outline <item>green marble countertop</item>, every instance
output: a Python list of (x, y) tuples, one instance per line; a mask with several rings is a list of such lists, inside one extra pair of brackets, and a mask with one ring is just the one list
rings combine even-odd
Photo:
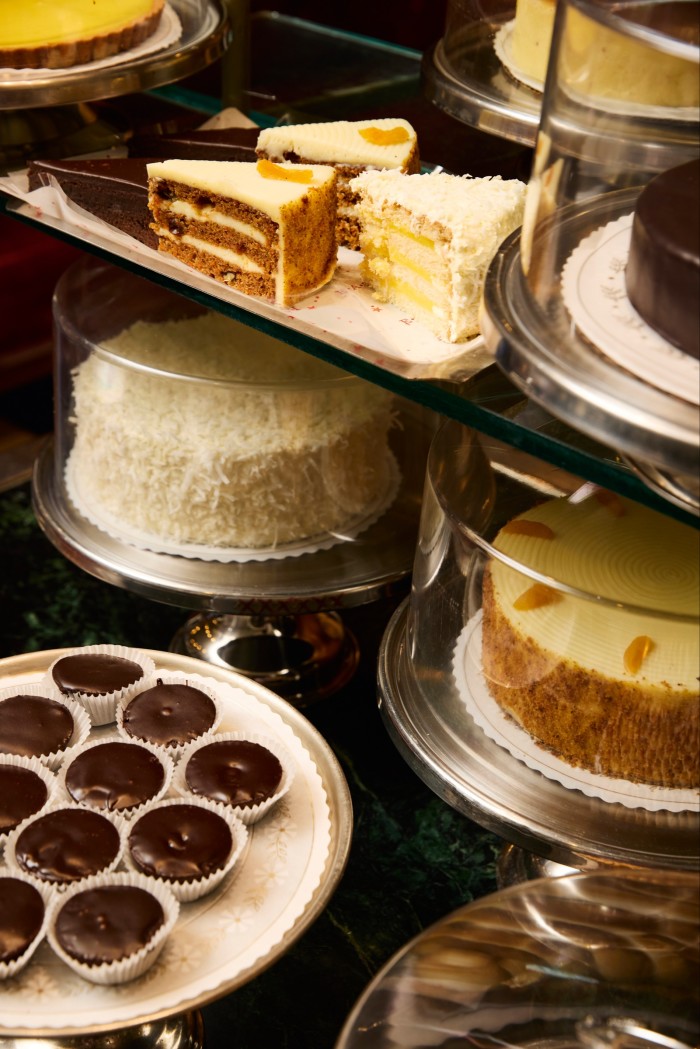
[[(357, 676), (340, 692), (304, 712), (333, 748), (348, 782), (354, 809), (354, 836), (346, 871), (325, 911), (281, 959), (247, 985), (202, 1010), (208, 1049), (332, 1049), (352, 1006), (376, 972), (412, 937), (462, 904), (496, 890), (495, 865), (501, 842), (438, 799), (405, 764), (386, 733), (376, 703), (376, 657), (383, 630), (399, 598), (348, 611), (344, 620), (357, 637), (363, 654)], [(155, 603), (90, 577), (59, 554), (43, 535), (32, 513), (29, 484), (0, 494), (0, 537), (2, 620), (0, 656), (94, 643), (115, 643), (167, 650), (172, 636), (187, 617), (187, 611)]]

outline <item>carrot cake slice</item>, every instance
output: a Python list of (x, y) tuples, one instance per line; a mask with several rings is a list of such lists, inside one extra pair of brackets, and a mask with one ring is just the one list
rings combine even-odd
[(278, 165), (261, 159), (256, 163), (186, 160), (172, 160), (148, 164), (149, 203), (159, 248), (197, 270), (240, 291), (289, 305), (331, 280), (337, 257), (336, 226), (336, 171), (326, 166)]
[(358, 194), (350, 186), (350, 180), (365, 170), (391, 169), (406, 173), (420, 172), (419, 148), (415, 130), (407, 121), (399, 118), (382, 118), (373, 120), (339, 121), (277, 126), (260, 130), (257, 143), (257, 155), (276, 162), (288, 161), (306, 164), (327, 164), (334, 167), (338, 175), (338, 243), (353, 249), (359, 249), (359, 220), (357, 212)]

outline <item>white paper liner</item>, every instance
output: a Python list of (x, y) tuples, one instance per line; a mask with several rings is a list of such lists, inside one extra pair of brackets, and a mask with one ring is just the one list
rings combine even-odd
[(127, 743), (144, 749), (157, 758), (163, 769), (163, 783), (157, 793), (140, 804), (128, 808), (115, 810), (124, 820), (132, 819), (149, 804), (160, 799), (167, 794), (171, 784), (175, 766), (172, 757), (162, 749), (147, 742), (113, 732), (98, 739), (92, 739), (79, 746), (69, 748), (65, 753), (64, 759), (56, 777), (56, 785), (64, 801), (84, 808), (102, 812), (104, 809), (91, 805), (72, 796), (66, 785), (66, 779), (71, 763), (83, 753), (111, 742)]
[[(46, 886), (59, 893), (74, 885), (80, 885), (96, 874), (105, 874), (114, 871), (120, 865), (125, 849), (127, 824), (121, 817), (113, 813), (102, 812), (98, 813), (72, 803), (57, 800), (41, 812), (26, 819), (7, 835), (5, 850), (5, 861), (10, 870), (24, 873), (36, 886)], [(24, 830), (38, 819), (42, 819), (52, 813), (68, 809), (82, 812), (91, 811), (109, 821), (119, 833), (119, 846), (115, 855), (109, 863), (98, 872), (93, 871), (81, 878), (64, 882), (49, 881), (30, 871), (25, 871), (18, 861), (16, 855), (17, 841)]]
[(222, 718), (222, 707), (218, 684), (215, 680), (194, 674), (189, 674), (179, 671), (166, 672), (156, 671), (145, 682), (141, 682), (138, 690), (128, 697), (118, 706), (116, 714), (116, 727), (121, 739), (132, 742), (150, 742), (157, 752), (166, 753), (176, 762), (190, 741), (176, 746), (163, 746), (152, 741), (144, 741), (128, 732), (123, 723), (124, 713), (131, 700), (161, 682), (166, 684), (189, 685), (200, 690), (212, 700), (215, 708), (212, 726), (197, 739), (207, 739), (217, 730)]
[(525, 72), (515, 62), (512, 51), (512, 39), (515, 22), (514, 18), (501, 26), (494, 38), (494, 49), (499, 60), (505, 69), (517, 80), (538, 93), (542, 93), (544, 86), (544, 81)]
[(246, 825), (252, 825), (264, 817), (290, 789), (294, 776), (293, 762), (290, 755), (273, 737), (253, 732), (227, 732), (215, 734), (205, 740), (195, 741), (184, 749), (175, 772), (173, 780), (173, 789), (179, 794), (186, 798), (200, 797), (187, 786), (186, 777), (187, 763), (194, 754), (204, 746), (221, 741), (245, 741), (259, 744), (277, 757), (282, 767), (282, 775), (277, 791), (259, 804), (246, 806), (234, 805), (221, 801), (217, 802), (230, 810)]
[(0, 961), (0, 983), (18, 974), (28, 963), (46, 935), (48, 924), (48, 908), (53, 895), (49, 887), (44, 884), (38, 884), (20, 871), (0, 870), (0, 880), (4, 877), (10, 877), (29, 884), (38, 891), (44, 903), (44, 915), (42, 923), (36, 936), (28, 945), (21, 955), (9, 962)]
[(42, 681), (3, 688), (0, 692), (0, 702), (4, 699), (19, 695), (37, 696), (47, 698), (60, 703), (68, 709), (73, 719), (74, 728), (66, 748), (44, 755), (36, 755), (49, 769), (54, 770), (61, 764), (66, 749), (84, 742), (87, 738), (92, 726), (90, 717), (86, 710), (76, 701), (60, 693), (53, 684), (44, 678)]
[(72, 203), (56, 183), (29, 192), (26, 171), (17, 171), (0, 178), (0, 189), (26, 204), (29, 213), (37, 220), (56, 219), (66, 224), (74, 234), (127, 259), (213, 297), (315, 337), (334, 336), (334, 344), (350, 353), (370, 351), (372, 362), (380, 366), (386, 358), (416, 364), (438, 364), (469, 352), (482, 353), (490, 362), (492, 355), (484, 351), (484, 341), (481, 335), (462, 342), (450, 343), (441, 340), (421, 323), (391, 304), (377, 302), (359, 271), (362, 253), (342, 247), (338, 248), (338, 264), (331, 282), (291, 307), (285, 307), (239, 292), (212, 278), (207, 277), (173, 257), (151, 248)]
[(124, 658), (139, 664), (143, 670), (143, 678), (131, 685), (117, 691), (103, 695), (90, 695), (83, 693), (72, 693), (73, 698), (88, 712), (93, 726), (100, 726), (114, 723), (118, 704), (126, 701), (137, 691), (142, 690), (143, 682), (154, 672), (155, 664), (151, 658), (137, 649), (120, 645), (109, 644), (105, 645), (90, 645), (66, 651), (51, 664), (45, 678), (58, 696), (64, 695), (53, 680), (52, 674), (53, 668), (61, 659), (76, 655), (99, 654)]
[(227, 823), (232, 835), (232, 847), (226, 863), (218, 870), (207, 876), (187, 881), (160, 878), (139, 871), (131, 856), (128, 841), (128, 834), (124, 857), (124, 863), (128, 870), (143, 873), (149, 882), (166, 885), (180, 903), (190, 903), (212, 892), (224, 881), (242, 856), (248, 841), (248, 829), (230, 808), (203, 799), (190, 796), (186, 798), (168, 798), (150, 805), (134, 820), (130, 821), (130, 831), (138, 824), (139, 819), (154, 810), (174, 806), (194, 806), (216, 813)]
[[(56, 799), (58, 791), (58, 781), (57, 777), (40, 758), (20, 755), (0, 753), (0, 767), (7, 766), (19, 767), (32, 771), (42, 779), (47, 789), (47, 797), (43, 804), (31, 815), (38, 815), (46, 810)], [(3, 840), (12, 828), (4, 829), (0, 827), (0, 848)]]
[(170, 4), (166, 3), (163, 10), (160, 21), (154, 33), (136, 47), (101, 60), (56, 69), (50, 68), (23, 68), (19, 69), (4, 67), (0, 68), (0, 77), (6, 86), (12, 86), (19, 83), (30, 83), (36, 80), (45, 81), (47, 77), (58, 79), (88, 70), (96, 71), (113, 66), (132, 62), (145, 56), (171, 46), (179, 40), (182, 34), (182, 27), (179, 17)]
[(528, 767), (569, 789), (575, 789), (590, 797), (621, 804), (629, 808), (641, 808), (651, 811), (700, 811), (700, 799), (698, 791), (660, 787), (597, 774), (569, 765), (539, 745), (531, 736), (506, 714), (490, 694), (483, 671), (481, 659), (482, 629), (482, 613), (480, 611), (467, 622), (456, 642), (453, 660), (453, 674), (456, 686), (471, 716), (487, 736)]
[[(167, 887), (135, 873), (125, 872), (116, 872), (109, 874), (97, 875), (55, 897), (48, 908), (47, 923), (47, 939), (52, 949), (61, 960), (82, 978), (101, 985), (116, 985), (136, 979), (155, 963), (179, 916), (179, 902)], [(163, 909), (164, 921), (152, 938), (150, 942), (132, 955), (117, 961), (91, 965), (82, 962), (68, 954), (59, 943), (55, 933), (55, 924), (61, 909), (69, 899), (77, 894), (91, 889), (110, 885), (133, 886), (144, 889), (157, 899)]]
[(376, 522), (393, 503), (398, 493), (401, 477), (399, 466), (392, 452), (388, 452), (388, 476), (386, 488), (362, 513), (351, 518), (335, 531), (271, 547), (251, 548), (231, 548), (171, 541), (136, 528), (100, 507), (88, 492), (82, 492), (71, 454), (66, 463), (65, 475), (66, 491), (76, 510), (96, 527), (113, 538), (141, 549), (188, 558), (225, 563), (275, 560), (299, 556), (331, 548), (340, 543), (354, 540)]
[(651, 328), (636, 311), (627, 297), (625, 281), (625, 269), (629, 253), (633, 214), (629, 213), (601, 227), (583, 239), (572, 252), (564, 265), (561, 278), (563, 301), (578, 328), (601, 352), (623, 368), (657, 388), (696, 405), (700, 404), (700, 361), (678, 349)]

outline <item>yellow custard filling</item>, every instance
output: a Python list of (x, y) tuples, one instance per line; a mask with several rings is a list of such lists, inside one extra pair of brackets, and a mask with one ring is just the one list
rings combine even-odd
[(0, 19), (0, 48), (30, 48), (47, 44), (58, 44), (111, 33), (146, 18), (161, 6), (160, 0), (61, 0), (60, 4), (52, 0), (23, 0), (12, 5), (12, 17)]

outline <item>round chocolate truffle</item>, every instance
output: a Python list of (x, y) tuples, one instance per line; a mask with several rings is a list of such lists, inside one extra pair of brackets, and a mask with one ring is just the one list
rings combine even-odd
[(280, 761), (270, 750), (258, 743), (246, 740), (215, 740), (198, 748), (188, 761), (185, 772), (185, 782), (189, 790), (198, 795), (235, 806), (250, 807), (261, 803), (274, 795), (281, 781), (283, 771)]
[(151, 893), (137, 886), (123, 885), (104, 885), (75, 893), (58, 911), (54, 927), (56, 941), (68, 955), (80, 962), (89, 965), (107, 964), (132, 956), (149, 943), (163, 923), (165, 918), (161, 904)]
[(165, 772), (162, 762), (146, 748), (136, 743), (117, 741), (108, 741), (78, 753), (70, 763), (65, 775), (65, 786), (72, 799), (97, 810), (114, 811), (127, 810), (142, 804), (155, 796), (164, 784)]
[(45, 696), (19, 694), (0, 700), (0, 753), (14, 754), (28, 757), (46, 755), (65, 749), (74, 731), (74, 721), (70, 710), (62, 703)]
[(48, 812), (31, 820), (18, 835), (15, 844), (16, 863), (27, 873), (51, 883), (66, 883), (76, 881), (106, 869), (118, 856), (121, 844), (119, 832), (113, 823), (100, 813), (85, 809), (67, 807)]
[(130, 736), (162, 746), (171, 747), (181, 746), (201, 736), (212, 728), (215, 722), (216, 708), (214, 701), (203, 691), (189, 684), (167, 683), (159, 680), (156, 685), (133, 697), (123, 712), (123, 729)]
[(185, 803), (174, 803), (157, 807), (137, 818), (128, 835), (128, 845), (132, 861), (138, 870), (147, 875), (174, 881), (189, 881), (206, 877), (223, 868), (229, 859), (234, 844), (231, 829), (223, 817), (209, 809)]
[(108, 695), (135, 683), (143, 677), (143, 668), (135, 661), (109, 654), (81, 652), (62, 657), (55, 663), (52, 669), (53, 680), (63, 694)]
[(40, 932), (44, 918), (45, 906), (41, 894), (33, 885), (10, 875), (1, 875), (0, 880), (0, 963), (9, 963), (20, 957), (29, 947)]
[(34, 770), (22, 766), (7, 764), (0, 764), (0, 834), (10, 831), (25, 819), (39, 811), (47, 800), (49, 791), (45, 780)]

